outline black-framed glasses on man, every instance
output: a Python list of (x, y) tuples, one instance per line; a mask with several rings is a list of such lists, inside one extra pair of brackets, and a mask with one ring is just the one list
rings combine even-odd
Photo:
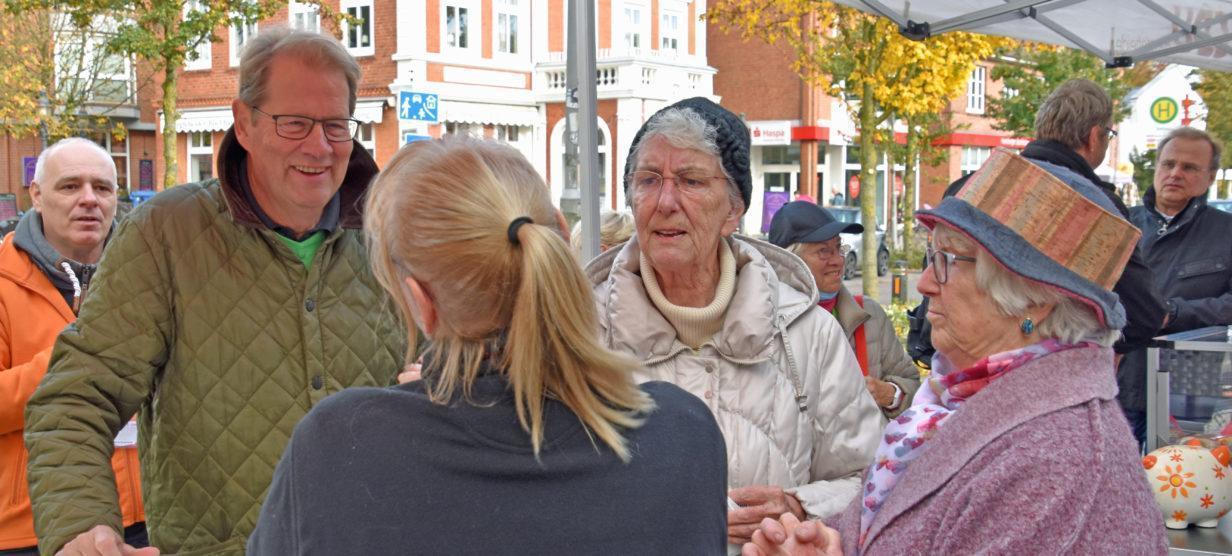
[(315, 125), (320, 124), (322, 128), (326, 139), (331, 142), (345, 142), (353, 140), (360, 125), (359, 121), (351, 118), (317, 119), (305, 116), (281, 114), (276, 115), (265, 112), (254, 106), (250, 106), (253, 110), (271, 118), (274, 122), (277, 135), (286, 139), (297, 140), (307, 137)]
[(1118, 132), (1114, 129), (1105, 125), (1105, 130), (1108, 138), (1111, 139), (1118, 137)]
[(972, 257), (959, 255), (940, 250), (936, 250), (929, 246), (927, 250), (926, 257), (933, 270), (934, 276), (938, 284), (945, 284), (948, 280), (949, 268), (955, 261), (972, 262), (976, 262), (976, 259)]

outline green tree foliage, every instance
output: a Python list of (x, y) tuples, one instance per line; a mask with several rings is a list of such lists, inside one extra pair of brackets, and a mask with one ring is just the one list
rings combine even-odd
[(1136, 148), (1129, 154), (1129, 159), (1134, 168), (1133, 176), (1133, 180), (1136, 186), (1140, 197), (1144, 195), (1148, 189), (1152, 186), (1156, 159), (1157, 151), (1153, 149), (1145, 153), (1141, 153)]
[(1034, 118), (1042, 102), (1057, 86), (1070, 79), (1086, 78), (1102, 86), (1109, 94), (1115, 104), (1114, 120), (1118, 121), (1128, 115), (1128, 109), (1122, 101), (1134, 84), (1131, 78), (1134, 73), (1118, 69), (1107, 69), (1099, 58), (1087, 53), (1069, 48), (1024, 44), (1000, 51), (1002, 62), (992, 69), (991, 78), (1002, 81), (1007, 92), (988, 99), (988, 115), (994, 119), (996, 128), (1020, 136), (1028, 137), (1034, 135)]
[(1205, 117), (1206, 131), (1219, 140), (1224, 146), (1232, 145), (1232, 74), (1211, 70), (1198, 70), (1200, 81), (1194, 87), (1201, 96), (1206, 109)]

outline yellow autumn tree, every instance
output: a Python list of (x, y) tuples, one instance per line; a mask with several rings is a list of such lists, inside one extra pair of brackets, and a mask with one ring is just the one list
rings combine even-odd
[(44, 144), (70, 135), (106, 131), (122, 138), (125, 131), (122, 124), (110, 121), (105, 117), (117, 107), (133, 99), (128, 89), (117, 88), (105, 71), (107, 61), (93, 48), (99, 41), (97, 31), (80, 30), (50, 7), (8, 12), (4, 3), (0, 2), (0, 132), (18, 137), (38, 135)]
[[(908, 153), (905, 167), (913, 169), (920, 152), (920, 130), (929, 116), (942, 112), (950, 99), (961, 93), (975, 63), (992, 55), (1005, 39), (967, 33), (948, 33), (917, 42), (902, 36), (891, 21), (830, 3), (811, 0), (717, 0), (703, 17), (721, 28), (770, 43), (785, 41), (796, 52), (792, 67), (802, 79), (826, 88), (831, 96), (845, 98), (860, 135), (860, 209), (865, 227), (861, 257), (864, 292), (876, 292), (877, 241), (875, 235), (876, 209), (876, 162), (885, 145), (893, 141), (893, 130), (884, 126), (892, 117), (905, 121), (908, 129)], [(914, 199), (913, 176), (905, 176), (904, 199)], [(909, 241), (911, 226), (906, 226), (904, 237)], [(912, 217), (910, 209), (904, 213), (904, 221)]]

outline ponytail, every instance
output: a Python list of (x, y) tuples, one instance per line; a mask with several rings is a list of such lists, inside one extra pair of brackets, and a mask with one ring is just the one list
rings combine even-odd
[(629, 461), (629, 451), (618, 428), (634, 428), (642, 422), (635, 414), (649, 410), (654, 402), (645, 393), (631, 384), (630, 377), (638, 365), (634, 361), (604, 349), (597, 341), (598, 323), (589, 286), (565, 242), (545, 226), (521, 226), (518, 237), (522, 249), (520, 282), (514, 302), (502, 363), (508, 373), (520, 423), (530, 434), (537, 454), (542, 440), (542, 405), (545, 394), (550, 393), (571, 409), (588, 428), (623, 460)]
[(653, 409), (653, 400), (633, 382), (637, 362), (606, 349), (597, 341), (598, 321), (590, 287), (564, 239), (554, 231), (557, 214), (549, 199), (547, 186), (520, 153), (504, 144), (450, 135), (442, 140), (416, 142), (400, 150), (376, 179), (366, 202), (366, 229), (374, 273), (393, 298), (409, 328), (411, 354), (416, 346), (412, 312), (404, 282), (411, 275), (425, 287), (437, 308), (437, 328), (425, 356), (425, 376), (432, 377), (428, 397), (440, 404), (452, 399), (459, 385), (467, 398), (485, 360), (501, 368), (512, 389), (519, 423), (529, 433), (536, 456), (543, 445), (543, 400), (550, 395), (570, 409), (593, 435), (626, 462), (631, 457), (620, 430), (639, 426), (645, 414)]

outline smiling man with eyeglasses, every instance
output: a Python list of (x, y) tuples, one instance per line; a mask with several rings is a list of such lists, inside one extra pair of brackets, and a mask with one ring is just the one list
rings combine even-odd
[(235, 124), (219, 144), (217, 179), (168, 189), (134, 210), (113, 237), (75, 325), (60, 335), (48, 374), (32, 398), (26, 416), (30, 487), (40, 548), (44, 553), (87, 554), (107, 546), (123, 553), (118, 505), (109, 467), (111, 435), (138, 411), (145, 505), (151, 544), (169, 553), (242, 554), (275, 468), (297, 422), (326, 396), (347, 387), (388, 385), (403, 366), (406, 335), (369, 268), (362, 236), (362, 199), (377, 168), (370, 155), (353, 140), (358, 124), (352, 117), (360, 75), (358, 64), (333, 37), (308, 32), (265, 28), (245, 46), (239, 73), (239, 97), (232, 105)]

